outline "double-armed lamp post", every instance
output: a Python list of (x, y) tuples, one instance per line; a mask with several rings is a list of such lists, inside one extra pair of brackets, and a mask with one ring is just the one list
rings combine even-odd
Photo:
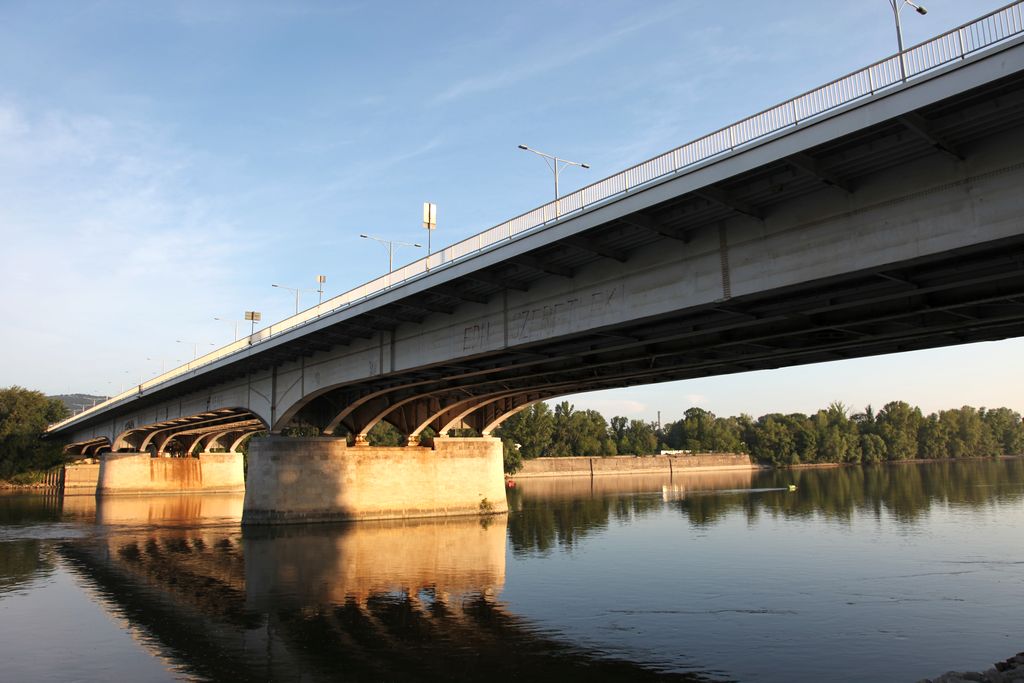
[(389, 268), (388, 273), (393, 272), (393, 257), (395, 246), (405, 246), (418, 248), (422, 248), (423, 245), (416, 243), (412, 243), (395, 240), (390, 240), (366, 234), (360, 234), (359, 237), (376, 241), (384, 245), (388, 252)]
[(193, 347), (193, 359), (196, 359), (198, 356), (198, 349), (200, 345), (205, 346), (216, 346), (212, 343), (202, 342), (187, 341), (179, 339), (175, 341), (178, 343), (189, 345), (190, 343)]
[(590, 169), (589, 165), (585, 163), (572, 161), (554, 156), (532, 148), (521, 143), (518, 148), (522, 150), (531, 152), (543, 158), (550, 169), (552, 170), (554, 179), (554, 194), (556, 218), (559, 214), (558, 200), (559, 198), (559, 177), (561, 170), (569, 166), (577, 166), (584, 169)]
[(326, 276), (317, 275), (318, 289), (296, 288), (278, 284), (272, 284), (272, 287), (281, 289), (293, 292), (295, 296), (295, 314), (298, 314), (300, 309), (300, 293), (305, 292), (318, 293), (320, 296), (320, 300), (322, 303), (323, 289), (323, 284), (326, 280)]

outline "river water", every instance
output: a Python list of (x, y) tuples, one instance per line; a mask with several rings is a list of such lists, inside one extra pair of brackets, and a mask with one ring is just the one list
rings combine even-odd
[(1024, 648), (1024, 460), (1011, 459), (824, 470), (523, 480), (509, 494), (509, 516), (398, 523), (299, 526), (241, 531), (241, 495), (121, 497), (0, 495), (0, 679), (13, 681), (124, 680), (511, 680), (912, 681), (951, 669), (982, 669)]

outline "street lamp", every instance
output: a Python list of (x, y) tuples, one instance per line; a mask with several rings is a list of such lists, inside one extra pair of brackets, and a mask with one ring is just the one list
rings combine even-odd
[(219, 321), (229, 323), (233, 325), (234, 335), (234, 340), (237, 341), (238, 337), (238, 323), (243, 321), (233, 319), (229, 319), (218, 317), (214, 317), (214, 321)]
[(295, 288), (277, 284), (272, 284), (272, 287), (286, 290), (291, 291), (295, 293), (295, 314), (298, 314), (299, 310), (300, 292), (314, 292), (318, 290), (305, 289), (301, 288)]
[[(160, 371), (162, 375), (165, 371), (166, 359), (160, 358), (147, 357), (146, 360), (152, 362), (160, 362)], [(180, 359), (175, 359), (171, 361), (179, 364), (181, 363)]]
[(203, 345), (215, 346), (215, 344), (211, 343), (196, 342), (180, 340), (181, 339), (177, 340), (176, 339), (176, 343), (189, 344), (193, 344), (193, 353), (194, 351), (193, 360), (195, 360), (198, 356), (198, 346)]
[(590, 169), (589, 165), (585, 163), (572, 161), (560, 158), (531, 148), (526, 145), (521, 144), (517, 147), (522, 150), (531, 152), (543, 158), (548, 166), (553, 172), (556, 216), (558, 215), (559, 183), (559, 174), (566, 166), (578, 166), (584, 169)]
[(365, 234), (360, 234), (359, 237), (376, 241), (384, 245), (388, 252), (389, 266), (389, 273), (393, 271), (393, 254), (395, 246), (405, 246), (418, 248), (422, 248), (422, 245), (418, 243), (412, 243), (395, 240), (389, 240)]
[(903, 9), (908, 6), (912, 8), (920, 15), (926, 15), (928, 10), (924, 6), (917, 4), (911, 0), (888, 0), (894, 15), (898, 44), (901, 76), (901, 80), (906, 81), (906, 71), (904, 53), (904, 47), (900, 14)]

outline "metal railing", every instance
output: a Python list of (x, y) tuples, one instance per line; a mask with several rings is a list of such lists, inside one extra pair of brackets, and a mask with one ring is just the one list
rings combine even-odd
[[(964, 59), (969, 55), (1024, 33), (1024, 0), (1019, 0), (973, 21), (772, 107), (557, 199), (355, 288), (151, 379), (51, 426), (56, 429), (83, 416), (142, 393), (166, 381), (180, 376), (390, 288), (530, 231), (651, 183), (690, 169), (698, 164), (861, 99), (870, 97), (937, 68)], [(901, 75), (900, 60), (904, 63), (905, 78)]]

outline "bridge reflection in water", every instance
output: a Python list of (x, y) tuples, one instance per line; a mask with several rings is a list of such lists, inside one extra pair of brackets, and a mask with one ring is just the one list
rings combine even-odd
[[(499, 598), (505, 582), (507, 517), (280, 527), (240, 532), (241, 497), (204, 495), (143, 497), (67, 498), (64, 514), (87, 520), (92, 514), (107, 532), (61, 543), (58, 550), (73, 570), (94, 587), (104, 607), (137, 629), (136, 639), (185, 675), (219, 679), (312, 680), (343, 678), (358, 680), (428, 679), (465, 680), (525, 678), (535, 680), (664, 678), (667, 674), (632, 663), (610, 659), (551, 638), (508, 610)], [(684, 675), (668, 675), (677, 680), (696, 680)]]

